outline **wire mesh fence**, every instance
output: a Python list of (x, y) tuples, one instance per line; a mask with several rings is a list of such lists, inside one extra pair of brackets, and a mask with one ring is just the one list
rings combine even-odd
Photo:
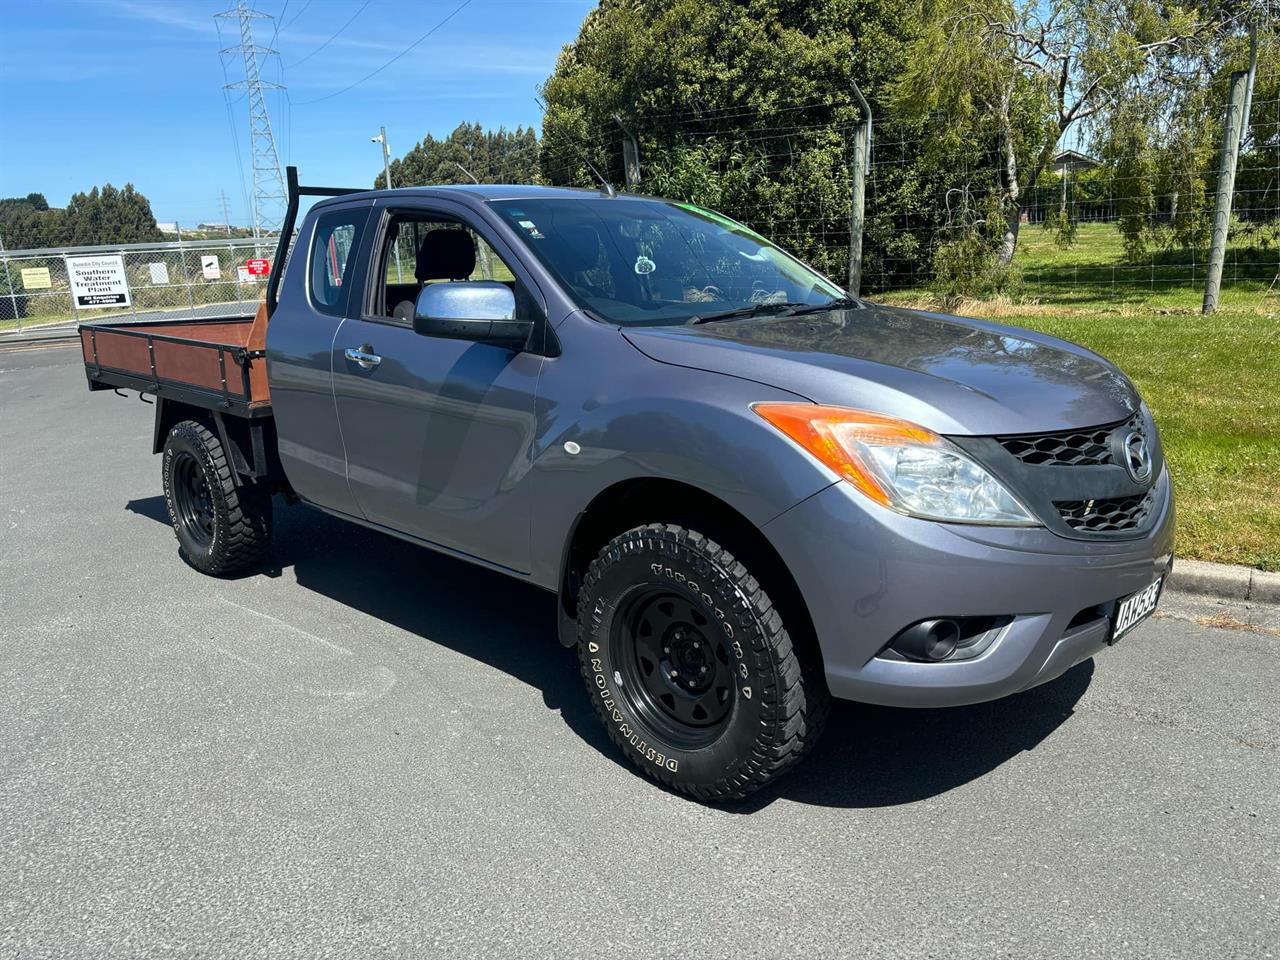
[[(949, 136), (945, 118), (906, 123), (878, 115), (867, 177), (862, 250), (863, 292), (905, 299), (952, 299), (962, 293), (1059, 304), (1144, 302), (1190, 307), (1204, 293), (1222, 130), (1160, 122), (1131, 150), (1105, 144), (1091, 151), (1088, 136), (1065, 137), (1039, 175), (1010, 194), (1008, 171), (997, 136)], [(641, 191), (711, 207), (750, 225), (839, 282), (847, 276), (850, 252), (853, 142), (859, 114), (851, 99), (782, 105), (769, 110), (736, 108), (628, 118), (625, 123), (640, 145)], [(1252, 101), (1252, 133), (1240, 150), (1222, 281), (1224, 303), (1280, 309), (1280, 97)], [(545, 144), (540, 161), (543, 181), (587, 186), (595, 182), (592, 166), (615, 183), (623, 180), (625, 134), (619, 124), (604, 123)], [(1004, 265), (999, 247), (1012, 232), (1012, 257)]]
[[(991, 151), (942, 150), (926, 140), (878, 138), (868, 181), (867, 206), (871, 226), (864, 274), (871, 290), (945, 291), (951, 267), (969, 237), (989, 240), (985, 255), (1010, 227), (1002, 218), (1012, 204), (1016, 210), (1016, 246), (1006, 285), (1016, 296), (1072, 305), (1084, 300), (1178, 302), (1199, 300), (1205, 285), (1221, 143), (1201, 136), (1181, 142), (1166, 137), (1155, 147), (1129, 153), (1060, 149), (1035, 182), (1021, 189), (1015, 201), (1008, 198), (1002, 169)], [(1239, 156), (1222, 284), (1236, 304), (1280, 306), (1280, 99), (1254, 101), (1253, 112), (1270, 138), (1247, 142)], [(902, 175), (924, 157), (936, 172), (924, 192), (904, 193)]]
[[(1090, 150), (1079, 142), (1060, 147), (1040, 175), (1010, 196), (1007, 169), (995, 138), (948, 136), (945, 118), (906, 123), (878, 115), (866, 180), (866, 205), (861, 236), (862, 292), (903, 301), (952, 300), (963, 294), (1070, 306), (1143, 304), (1190, 308), (1204, 292), (1221, 137), (1198, 127), (1165, 123), (1137, 148)], [(861, 114), (850, 97), (807, 102), (689, 111), (606, 122), (510, 150), (493, 164), (487, 180), (592, 186), (601, 175), (621, 186), (626, 178), (623, 145), (633, 136), (639, 147), (638, 191), (704, 205), (746, 223), (839, 282), (847, 278), (852, 244), (853, 142)], [(0, 252), (0, 332), (70, 325), (85, 319), (118, 316), (143, 318), (249, 312), (264, 295), (266, 278), (247, 273), (247, 260), (274, 256), (273, 240), (202, 241)], [(1259, 97), (1252, 102), (1251, 134), (1240, 152), (1222, 281), (1223, 305), (1280, 310), (1280, 97)], [(75, 281), (90, 267), (105, 271), (105, 293), (85, 295)], [(996, 250), (1012, 231), (1017, 241), (1006, 270)]]
[(0, 331), (22, 332), (73, 325), (84, 320), (111, 318), (162, 319), (175, 316), (203, 317), (252, 312), (264, 295), (267, 277), (249, 272), (248, 260), (273, 258), (275, 250), (273, 239), (257, 240), (193, 241), (0, 252)]

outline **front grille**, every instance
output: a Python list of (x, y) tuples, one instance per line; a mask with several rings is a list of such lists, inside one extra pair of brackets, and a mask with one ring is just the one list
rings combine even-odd
[(1142, 494), (1115, 498), (1088, 500), (1053, 501), (1054, 505), (1064, 522), (1074, 530), (1095, 533), (1126, 531), (1139, 527), (1151, 511), (1154, 495), (1153, 490)]
[[(1036, 466), (1089, 466), (1108, 465), (1114, 463), (1109, 439), (1118, 426), (1113, 424), (1103, 427), (1049, 434), (1002, 437), (997, 439), (1005, 450), (1024, 463)], [(1122, 426), (1128, 430), (1142, 430), (1141, 416), (1136, 414)]]

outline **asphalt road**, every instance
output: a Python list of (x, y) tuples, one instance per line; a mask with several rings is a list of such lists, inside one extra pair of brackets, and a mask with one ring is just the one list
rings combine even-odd
[(556, 645), (549, 595), (299, 508), (277, 507), (276, 570), (228, 582), (205, 578), (180, 563), (163, 511), (149, 407), (105, 393), (89, 395), (75, 349), (0, 352), (0, 950), (2, 957), (655, 957), (1272, 957), (1280, 950), (1280, 637), (1163, 617), (1047, 687), (978, 708), (912, 712), (844, 704), (806, 765), (748, 804), (724, 810), (699, 806), (652, 786), (621, 763), (592, 715), (571, 654)]

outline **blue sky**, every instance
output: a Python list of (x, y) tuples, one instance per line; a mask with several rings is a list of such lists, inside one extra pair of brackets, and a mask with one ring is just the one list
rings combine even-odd
[[(235, 0), (0, 0), (4, 28), (0, 64), (0, 197), (42, 192), (54, 207), (95, 184), (131, 182), (150, 198), (158, 220), (221, 222), (219, 191), (226, 190), (233, 223), (247, 223), (248, 215), (223, 88), (224, 76), (217, 49), (238, 43), (238, 26), (223, 20), (221, 45), (213, 14), (232, 7)], [(442, 137), (464, 119), (494, 127), (538, 124), (536, 87), (550, 74), (562, 45), (573, 40), (593, 0), (475, 0), (407, 55), (350, 91), (312, 104), (380, 67), (455, 9), (462, 0), (374, 0), (320, 52), (305, 60), (360, 9), (365, 0), (247, 0), (278, 20), (254, 20), (255, 41), (278, 48), (282, 56), (266, 58), (263, 77), (287, 85), (288, 94), (268, 93), (268, 105), (283, 163), (297, 164), (304, 182), (364, 186), (381, 170), (380, 147), (369, 140), (385, 124), (394, 157), (402, 154), (429, 132)], [(246, 185), (250, 184), (248, 122), (243, 98), (232, 106)], [(244, 66), (238, 56), (224, 58), (231, 80), (240, 79)]]

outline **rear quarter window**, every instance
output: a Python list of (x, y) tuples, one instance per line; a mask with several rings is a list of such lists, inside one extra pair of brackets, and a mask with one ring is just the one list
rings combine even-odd
[(362, 208), (336, 211), (321, 215), (317, 221), (311, 244), (308, 285), (313, 306), (319, 311), (333, 315), (343, 315), (346, 311), (354, 274), (354, 266), (368, 210)]

